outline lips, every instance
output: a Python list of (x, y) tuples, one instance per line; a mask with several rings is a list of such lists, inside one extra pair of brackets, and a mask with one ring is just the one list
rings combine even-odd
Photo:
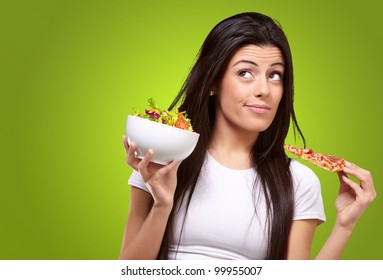
[(272, 109), (270, 107), (266, 105), (255, 104), (251, 104), (249, 105), (245, 105), (248, 107), (262, 109), (268, 110)]
[(249, 104), (244, 106), (249, 109), (251, 111), (255, 113), (262, 114), (266, 113), (272, 109), (268, 106), (263, 104)]

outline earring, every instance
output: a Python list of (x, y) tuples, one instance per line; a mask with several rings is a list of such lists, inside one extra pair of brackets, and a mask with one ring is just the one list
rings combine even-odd
[(213, 97), (214, 93), (211, 89), (210, 94), (211, 97), (212, 95)]

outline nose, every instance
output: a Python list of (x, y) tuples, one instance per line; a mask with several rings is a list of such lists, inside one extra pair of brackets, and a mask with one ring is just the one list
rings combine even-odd
[(270, 93), (270, 89), (268, 81), (269, 80), (265, 77), (263, 77), (258, 79), (257, 83), (255, 83), (254, 95), (258, 97), (268, 96)]

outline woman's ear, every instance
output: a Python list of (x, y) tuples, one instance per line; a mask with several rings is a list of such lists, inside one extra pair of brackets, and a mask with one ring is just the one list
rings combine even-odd
[(216, 85), (212, 86), (211, 91), (210, 89), (209, 95), (212, 96), (216, 94), (217, 90), (216, 91), (216, 86), (214, 86)]

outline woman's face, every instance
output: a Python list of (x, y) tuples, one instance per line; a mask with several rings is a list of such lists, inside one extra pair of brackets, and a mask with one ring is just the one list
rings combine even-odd
[(264, 46), (248, 45), (239, 49), (230, 60), (221, 81), (215, 89), (216, 95), (216, 125), (220, 126), (224, 125), (227, 129), (233, 129), (238, 131), (257, 132), (261, 132), (267, 129), (272, 122), (276, 114), (283, 92), (284, 59), (282, 53), (279, 48), (271, 45)]

